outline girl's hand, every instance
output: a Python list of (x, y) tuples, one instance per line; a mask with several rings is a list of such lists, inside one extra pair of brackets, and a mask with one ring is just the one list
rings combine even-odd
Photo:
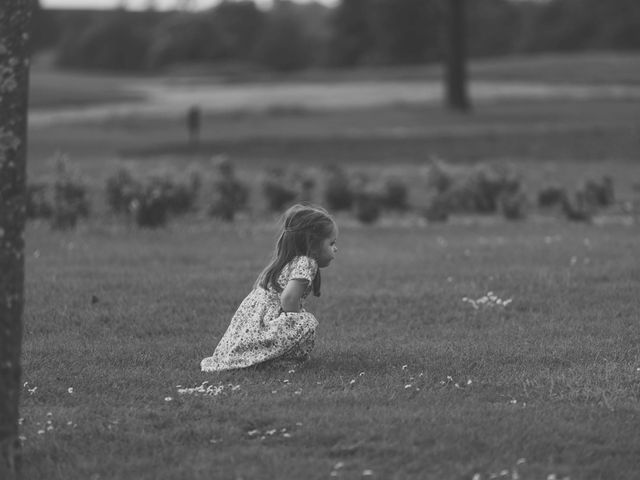
[(301, 299), (308, 285), (308, 281), (300, 279), (290, 279), (280, 295), (281, 305), (284, 312), (300, 312), (300, 307)]

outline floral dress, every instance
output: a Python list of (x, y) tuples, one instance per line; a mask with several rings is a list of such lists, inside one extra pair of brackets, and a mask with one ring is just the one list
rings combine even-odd
[[(231, 320), (230, 324), (211, 357), (204, 358), (201, 362), (201, 371), (210, 372), (244, 368), (271, 360), (300, 361), (306, 360), (314, 345), (316, 328), (318, 323), (314, 316), (303, 309), (301, 301), (300, 312), (283, 312), (279, 294), (271, 285), (266, 289), (256, 286), (242, 302)], [(316, 261), (310, 257), (300, 256), (295, 258), (284, 267), (277, 281), (280, 287), (284, 288), (290, 279), (300, 279), (308, 282), (302, 298), (306, 298), (312, 289), (312, 283), (318, 268)]]

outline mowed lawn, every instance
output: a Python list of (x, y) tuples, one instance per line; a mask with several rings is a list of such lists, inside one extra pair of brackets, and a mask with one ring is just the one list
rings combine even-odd
[[(433, 479), (511, 478), (634, 479), (640, 466), (640, 364), (637, 293), (640, 287), (640, 267), (635, 260), (640, 244), (637, 227), (568, 224), (562, 221), (532, 221), (520, 224), (486, 220), (420, 227), (360, 227), (344, 219), (337, 261), (323, 272), (323, 295), (306, 303), (321, 321), (313, 360), (293, 370), (259, 369), (222, 374), (201, 374), (198, 361), (211, 353), (233, 313), (269, 255), (275, 230), (267, 225), (173, 224), (167, 231), (139, 231), (91, 223), (72, 233), (52, 233), (43, 225), (32, 224), (27, 235), (27, 306), (25, 316), (23, 421), (25, 478), (70, 479), (317, 479), (326, 478)], [(509, 304), (475, 307), (463, 298), (476, 300), (490, 293)]]
[[(330, 112), (292, 108), (205, 115), (200, 148), (188, 149), (182, 116), (153, 118), (135, 116), (33, 128), (29, 132), (29, 181), (52, 177), (55, 152), (67, 153), (91, 189), (93, 214), (73, 232), (54, 232), (44, 223), (30, 222), (26, 236), (27, 275), (21, 412), (25, 479), (376, 479), (636, 479), (640, 468), (640, 307), (639, 214), (622, 214), (622, 202), (637, 202), (640, 179), (637, 107), (630, 100), (596, 99), (581, 101), (517, 101), (478, 105), (470, 116), (448, 113), (441, 106), (403, 105)], [(199, 360), (211, 354), (235, 310), (271, 254), (275, 234), (274, 217), (265, 213), (259, 190), (260, 174), (274, 165), (313, 170), (334, 162), (351, 171), (365, 171), (374, 180), (393, 173), (407, 182), (413, 207), (425, 193), (425, 170), (434, 155), (454, 163), (504, 162), (515, 166), (532, 201), (539, 187), (558, 184), (573, 189), (583, 179), (612, 175), (618, 203), (589, 225), (534, 212), (527, 220), (511, 223), (496, 217), (455, 217), (447, 224), (424, 224), (414, 214), (384, 217), (377, 226), (359, 226), (350, 213), (337, 214), (341, 227), (338, 260), (323, 273), (322, 296), (306, 303), (321, 323), (312, 361), (291, 371), (264, 368), (216, 375), (199, 372)], [(199, 214), (171, 221), (166, 229), (140, 230), (105, 213), (104, 182), (124, 160), (140, 174), (163, 168), (181, 174), (193, 165), (210, 169), (212, 155), (229, 155), (241, 179), (251, 183), (252, 212), (228, 226)], [(637, 85), (638, 56), (594, 56), (482, 62), (472, 67), (478, 78)], [(128, 100), (127, 79), (54, 76), (37, 78), (39, 107)], [(335, 77), (326, 81), (358, 81), (359, 72), (346, 79)], [(414, 79), (425, 72), (404, 71), (405, 78)]]

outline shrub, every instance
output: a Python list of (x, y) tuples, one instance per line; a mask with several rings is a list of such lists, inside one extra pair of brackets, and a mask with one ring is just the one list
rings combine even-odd
[(110, 177), (106, 181), (106, 201), (111, 210), (115, 213), (129, 213), (132, 207), (133, 201), (142, 195), (143, 186), (141, 182), (135, 179), (130, 171), (126, 167), (121, 167)]
[(408, 208), (408, 187), (401, 179), (393, 177), (386, 179), (384, 186), (384, 190), (383, 203), (386, 208), (399, 211), (406, 211)]
[(585, 194), (583, 191), (577, 191), (573, 197), (565, 196), (562, 202), (562, 211), (566, 218), (571, 221), (590, 222), (592, 218), (592, 206), (587, 202)]
[(35, 183), (27, 185), (26, 191), (26, 214), (29, 219), (43, 218), (47, 219), (52, 217), (53, 211), (53, 206), (48, 196), (48, 185), (45, 183)]
[(606, 207), (612, 205), (614, 201), (614, 190), (612, 177), (607, 176), (603, 176), (600, 181), (592, 180), (587, 180), (582, 187), (585, 197), (585, 201), (596, 207)]
[(504, 218), (511, 220), (521, 220), (526, 217), (528, 208), (528, 201), (526, 196), (523, 192), (517, 191), (515, 192), (506, 192), (500, 195), (498, 199), (498, 207)]
[(310, 203), (314, 201), (314, 191), (316, 187), (316, 180), (309, 174), (305, 172), (300, 173), (296, 173), (293, 177), (293, 182), (295, 186), (295, 189), (297, 192), (298, 201), (302, 203)]
[(455, 169), (441, 161), (437, 161), (431, 164), (428, 180), (428, 185), (441, 195), (439, 202), (447, 201), (449, 212), (494, 213), (498, 208), (498, 198), (504, 194), (514, 194), (520, 190), (520, 179), (508, 167), (480, 164), (473, 167), (459, 167)]
[(380, 217), (382, 209), (382, 199), (380, 195), (369, 191), (364, 191), (356, 193), (353, 206), (355, 216), (361, 223), (368, 224), (375, 223)]
[(76, 171), (74, 171), (66, 157), (61, 156), (56, 159), (56, 173), (53, 186), (53, 210), (51, 219), (53, 228), (58, 229), (67, 229), (75, 227), (79, 219), (88, 217), (90, 208), (88, 190), (86, 186), (82, 181)]
[(148, 188), (157, 193), (162, 199), (166, 206), (168, 212), (177, 215), (186, 213), (195, 208), (200, 185), (199, 177), (195, 175), (190, 179), (185, 181), (175, 180), (167, 174), (159, 176), (152, 176), (149, 180)]
[(133, 216), (135, 221), (138, 226), (148, 228), (155, 228), (163, 226), (167, 223), (168, 215), (168, 206), (165, 198), (157, 185), (147, 184), (144, 188), (136, 197), (132, 202), (130, 207), (130, 211)]
[(217, 162), (218, 178), (213, 182), (214, 194), (214, 199), (210, 205), (208, 213), (212, 216), (220, 218), (226, 221), (233, 221), (237, 212), (246, 207), (248, 199), (249, 191), (247, 187), (236, 178), (233, 166), (226, 156)]
[(549, 186), (543, 188), (538, 192), (537, 203), (539, 207), (543, 208), (547, 208), (557, 206), (562, 206), (564, 201), (567, 196), (567, 192), (564, 188), (556, 186)]
[(427, 207), (422, 210), (422, 213), (425, 219), (430, 222), (447, 222), (450, 212), (449, 203), (450, 203), (446, 193), (441, 193), (432, 197)]
[(427, 186), (429, 189), (433, 189), (438, 193), (443, 193), (449, 190), (454, 183), (455, 179), (455, 173), (451, 167), (443, 161), (434, 157), (430, 162), (427, 180)]
[(132, 216), (137, 226), (154, 228), (165, 225), (169, 214), (180, 215), (192, 210), (196, 207), (197, 198), (201, 185), (200, 175), (193, 171), (188, 179), (176, 180), (166, 173), (157, 175), (153, 175), (145, 179), (136, 178), (127, 168), (121, 167), (106, 182), (106, 195), (107, 203), (113, 212)]
[(262, 188), (267, 202), (267, 206), (269, 210), (278, 212), (283, 210), (297, 198), (298, 194), (294, 188), (290, 186), (285, 175), (283, 170), (279, 169), (273, 169), (268, 171), (262, 182)]
[(337, 166), (328, 166), (327, 172), (324, 196), (327, 207), (332, 211), (348, 210), (352, 207), (354, 200), (354, 193), (351, 187), (349, 179), (344, 170)]

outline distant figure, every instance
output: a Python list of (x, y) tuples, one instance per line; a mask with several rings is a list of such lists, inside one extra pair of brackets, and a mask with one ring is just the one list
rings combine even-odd
[(199, 142), (201, 123), (201, 109), (197, 106), (193, 105), (188, 109), (187, 114), (187, 127), (190, 145), (193, 147), (197, 146)]
[(337, 252), (336, 241), (338, 230), (335, 221), (323, 208), (306, 205), (294, 205), (286, 211), (283, 217), (281, 231), (272, 261), (258, 277), (251, 292), (245, 298), (238, 308), (212, 356), (201, 360), (201, 371), (210, 372), (246, 368), (267, 362), (279, 366), (306, 361), (314, 345), (317, 321), (313, 315), (304, 310), (302, 302), (312, 290), (315, 296), (320, 296), (321, 277), (319, 269), (329, 265)]

